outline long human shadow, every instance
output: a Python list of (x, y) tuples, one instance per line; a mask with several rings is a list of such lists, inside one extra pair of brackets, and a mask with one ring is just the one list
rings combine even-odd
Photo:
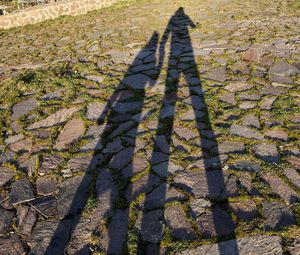
[[(198, 143), (203, 152), (203, 163), (197, 167), (204, 169), (208, 191), (206, 197), (212, 202), (211, 214), (215, 235), (219, 240), (226, 235), (235, 239), (234, 228), (230, 230), (225, 227), (231, 227), (233, 223), (222, 222), (220, 212), (221, 210), (228, 217), (224, 219), (230, 220), (229, 216), (219, 208), (228, 206), (228, 194), (226, 194), (226, 185), (219, 153), (217, 140), (212, 127), (206, 102), (204, 97), (199, 74), (194, 56), (192, 44), (189, 33), (189, 27), (195, 27), (193, 21), (185, 14), (184, 10), (181, 6), (170, 19), (162, 38), (159, 51), (163, 60), (167, 41), (170, 36), (171, 43), (170, 54), (168, 62), (165, 92), (159, 115), (155, 141), (157, 146), (153, 150), (150, 165), (156, 164), (155, 160), (161, 153), (159, 142), (164, 135), (167, 142), (164, 144), (163, 151), (167, 157), (164, 164), (160, 165), (159, 176), (168, 176), (168, 169), (170, 162), (172, 135), (174, 131), (174, 127), (175, 113), (180, 75), (183, 75), (189, 88), (190, 99), (196, 121), (197, 130), (200, 137)], [(139, 243), (139, 254), (146, 254), (147, 245), (151, 245), (151, 255), (161, 254), (160, 240), (149, 237), (149, 231), (153, 231), (153, 225), (155, 225), (155, 233), (163, 232), (163, 210), (156, 210), (156, 216), (154, 218), (155, 224), (149, 220), (153, 201), (151, 197), (151, 193), (147, 193), (145, 199), (141, 227), (141, 233)], [(160, 195), (156, 199), (162, 201), (166, 201), (167, 186), (165, 182), (160, 191)], [(239, 255), (238, 249), (236, 241), (230, 252), (230, 255)], [(222, 250), (219, 245), (219, 253), (222, 255), (229, 255), (227, 251)], [(148, 179), (149, 186), (153, 182), (151, 175)], [(201, 233), (205, 233), (206, 229), (200, 229)], [(216, 194), (216, 189), (221, 192)], [(170, 94), (173, 99), (170, 102)], [(214, 145), (213, 149), (208, 145)], [(209, 139), (202, 134), (206, 134)]]
[[(87, 166), (87, 172), (84, 176), (73, 198), (67, 211), (63, 216), (71, 221), (60, 220), (58, 225), (44, 254), (51, 255), (64, 254), (67, 249), (73, 235), (82, 217), (78, 216), (83, 210), (87, 204), (88, 200), (87, 193), (91, 185), (95, 185), (97, 199), (99, 211), (98, 217), (111, 217), (114, 223), (113, 210), (118, 191), (115, 182), (117, 178), (122, 178), (121, 170), (126, 167), (126, 176), (133, 176), (135, 171), (134, 166), (131, 162), (135, 154), (136, 140), (138, 132), (138, 126), (141, 120), (142, 116), (141, 112), (144, 104), (146, 87), (154, 85), (160, 73), (160, 63), (157, 64), (156, 54), (158, 43), (158, 33), (154, 32), (150, 39), (137, 55), (125, 74), (123, 79), (115, 90), (98, 120), (101, 125), (106, 118), (105, 127), (95, 147), (100, 149), (101, 154), (105, 156), (103, 162), (97, 167), (97, 171), (88, 172), (88, 169), (92, 168), (94, 160), (98, 157), (98, 152), (91, 161), (90, 166)], [(108, 227), (109, 244), (108, 242), (107, 253), (120, 254), (127, 234), (129, 215), (129, 210), (122, 210), (121, 217), (122, 224), (118, 224), (112, 228)], [(84, 246), (79, 254), (89, 254), (88, 246)], [(96, 185), (91, 182), (91, 174), (97, 180)], [(115, 169), (118, 172), (117, 177), (112, 174)], [(123, 147), (122, 144), (127, 144), (131, 144), (127, 147)], [(130, 134), (125, 135), (130, 130)], [(107, 171), (108, 168), (112, 169)]]

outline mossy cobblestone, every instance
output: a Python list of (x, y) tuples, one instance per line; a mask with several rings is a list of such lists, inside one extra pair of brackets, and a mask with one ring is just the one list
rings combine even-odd
[[(0, 31), (0, 212), (0, 254), (52, 254), (148, 254), (240, 254), (275, 254), (292, 254), (298, 246), (300, 216), (299, 161), (300, 68), (299, 9), (292, 1), (269, 0), (231, 1), (218, 0), (191, 1), (187, 0), (163, 1), (157, 0), (132, 2), (74, 17), (64, 17), (30, 26)], [(158, 61), (162, 53), (157, 42), (162, 39), (169, 20), (181, 5), (194, 24), (187, 34), (179, 34), (172, 46), (168, 42), (164, 50), (166, 57), (160, 69)], [(180, 15), (175, 21), (178, 27), (183, 19)], [(58, 246), (53, 246), (59, 236), (63, 236)], [(186, 46), (190, 36), (192, 51)], [(224, 220), (228, 225), (220, 226)], [(174, 47), (180, 49), (174, 53)]]

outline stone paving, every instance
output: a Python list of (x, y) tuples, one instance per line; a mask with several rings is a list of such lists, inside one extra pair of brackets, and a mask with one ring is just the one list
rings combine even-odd
[(65, 17), (35, 25), (0, 32), (0, 135), (0, 254), (208, 254), (235, 255), (266, 254), (300, 254), (300, 152), (299, 148), (300, 110), (300, 14), (292, 1), (266, 0), (161, 1), (157, 0), (126, 3), (77, 17)]

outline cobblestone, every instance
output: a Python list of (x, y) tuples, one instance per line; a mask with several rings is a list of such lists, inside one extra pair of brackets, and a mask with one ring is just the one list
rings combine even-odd
[(148, 1), (124, 1), (110, 8), (75, 17), (64, 17), (35, 25), (0, 31), (0, 222), (0, 255), (17, 254), (204, 254), (240, 255), (296, 253), (299, 216), (299, 82), (300, 76), (299, 8), (294, 5), (295, 0), (207, 1)]

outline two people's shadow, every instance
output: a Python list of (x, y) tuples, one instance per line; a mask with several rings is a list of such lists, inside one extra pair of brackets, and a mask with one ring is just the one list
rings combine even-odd
[[(99, 219), (109, 219), (106, 234), (107, 244), (105, 248), (107, 254), (123, 254), (128, 252), (126, 243), (129, 224), (129, 205), (136, 197), (136, 192), (130, 182), (131, 178), (145, 171), (148, 159), (151, 167), (157, 163), (157, 159), (161, 159), (165, 163), (160, 165), (159, 174), (150, 171), (144, 184), (140, 191), (146, 193), (144, 202), (137, 250), (139, 254), (147, 254), (147, 246), (151, 246), (151, 254), (160, 254), (160, 239), (152, 240), (144, 236), (150, 236), (153, 228), (153, 220), (157, 219), (154, 232), (163, 234), (163, 210), (157, 210), (156, 218), (148, 218), (151, 199), (149, 195), (154, 188), (160, 186), (160, 192), (157, 198), (161, 202), (162, 209), (166, 199), (167, 185), (165, 178), (168, 174), (171, 153), (172, 135), (174, 131), (175, 112), (178, 96), (179, 78), (183, 75), (189, 89), (190, 102), (196, 122), (200, 146), (206, 143), (207, 139), (202, 137), (203, 131), (210, 134), (211, 143), (215, 146), (212, 154), (211, 148), (203, 147), (203, 170), (208, 171), (212, 169), (219, 170), (218, 180), (213, 179), (215, 175), (206, 174), (208, 193), (213, 192), (215, 183), (225, 187), (225, 183), (221, 169), (221, 165), (216, 138), (209, 120), (209, 116), (202, 89), (188, 28), (196, 26), (185, 13), (183, 8), (179, 8), (171, 18), (163, 35), (159, 46), (159, 35), (155, 31), (145, 46), (137, 55), (113, 94), (109, 100), (99, 119), (99, 125), (105, 125), (96, 147), (100, 149), (101, 161), (97, 168), (97, 172), (87, 172), (73, 197), (71, 204), (65, 216), (72, 219), (67, 239), (64, 230), (66, 223), (62, 220), (58, 225), (44, 254), (64, 254), (72, 241), (72, 237), (81, 220), (79, 216), (88, 203), (88, 195), (83, 191), (92, 184), (90, 176), (96, 174), (95, 189), (99, 211)], [(150, 159), (146, 157), (139, 140), (139, 125), (144, 117), (143, 108), (145, 104), (146, 92), (147, 87), (153, 86), (157, 81), (161, 71), (165, 57), (166, 46), (169, 36), (171, 41), (165, 85), (165, 93), (160, 107), (153, 147)], [(82, 249), (75, 254), (89, 254), (90, 250), (87, 244), (82, 243)], [(213, 213), (213, 223), (220, 222), (219, 215)], [(119, 209), (120, 198), (126, 205), (127, 209)], [(214, 225), (217, 235), (222, 226)], [(136, 157), (143, 157), (143, 153), (147, 160), (140, 159)], [(94, 156), (99, 158), (99, 150)], [(222, 200), (223, 205), (229, 202)], [(159, 54), (159, 59), (157, 59), (157, 50)], [(238, 254), (237, 247), (234, 254)], [(201, 117), (198, 113), (201, 108)], [(164, 142), (161, 147), (162, 138)]]

